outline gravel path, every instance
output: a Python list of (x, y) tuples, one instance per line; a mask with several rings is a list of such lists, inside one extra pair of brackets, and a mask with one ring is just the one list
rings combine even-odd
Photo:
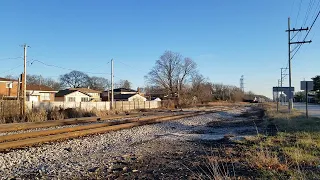
[[(107, 166), (117, 157), (127, 154), (134, 154), (139, 153), (138, 144), (161, 138), (165, 140), (177, 140), (181, 141), (193, 139), (201, 138), (201, 134), (189, 136), (186, 138), (181, 138), (181, 135), (192, 134), (193, 132), (206, 131), (210, 131), (216, 135), (220, 135), (205, 124), (212, 121), (221, 119), (228, 120), (235, 118), (233, 117), (248, 109), (244, 108), (239, 108), (230, 111), (203, 115), (174, 121), (137, 127), (114, 132), (65, 141), (46, 144), (39, 147), (33, 147), (14, 151), (6, 153), (0, 153), (0, 171), (1, 179), (7, 179), (17, 177), (24, 179), (28, 179), (36, 177), (41, 178), (57, 179), (92, 178), (92, 172), (102, 165)], [(230, 133), (233, 130), (227, 130), (219, 133)]]

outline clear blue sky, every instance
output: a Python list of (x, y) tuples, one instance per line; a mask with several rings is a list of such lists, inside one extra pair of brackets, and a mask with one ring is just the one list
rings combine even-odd
[[(249, 0), (245, 1), (231, 0), (222, 1), (214, 0), (163, 0), (159, 1), (141, 0), (132, 1), (128, 0), (117, 1), (59, 0), (52, 1), (32, 0), (25, 1), (11, 0), (0, 2), (0, 76), (17, 75), (22, 72), (23, 67), (19, 67), (10, 71), (7, 71), (22, 64), (22, 59), (1, 60), (1, 59), (18, 57), (23, 55), (23, 50), (19, 45), (26, 43), (32, 47), (28, 49), (28, 60), (36, 59), (51, 64), (77, 70), (101, 73), (110, 73), (110, 64), (107, 64), (111, 58), (115, 58), (115, 80), (122, 79), (127, 79), (132, 82), (134, 87), (145, 86), (144, 76), (163, 52), (167, 50), (178, 52), (185, 56), (191, 57), (197, 64), (200, 72), (214, 82), (239, 86), (240, 75), (245, 75), (245, 89), (271, 97), (272, 86), (276, 85), (280, 75), (280, 68), (287, 66), (287, 35), (285, 31), (287, 27), (287, 17), (292, 16), (292, 26), (300, 27), (304, 20), (309, 1), (303, 0), (297, 20), (300, 0), (273, 0), (265, 1)], [(320, 24), (320, 18), (310, 35), (313, 41), (311, 45), (304, 45), (293, 61), (293, 84), (299, 90), (299, 80), (308, 79), (319, 74), (320, 60)], [(35, 74), (56, 78), (61, 74), (68, 72), (67, 70), (49, 67), (36, 62), (28, 67), (28, 73)], [(311, 16), (306, 24), (311, 25)], [(286, 78), (285, 85), (289, 84)], [(108, 74), (102, 75), (110, 78)]]

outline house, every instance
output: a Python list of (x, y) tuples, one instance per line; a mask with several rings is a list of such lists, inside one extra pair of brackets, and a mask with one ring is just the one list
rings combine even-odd
[(58, 92), (48, 86), (42, 85), (31, 85), (27, 84), (26, 87), (26, 93), (27, 101), (40, 102), (54, 101), (55, 99), (55, 93)]
[[(136, 91), (132, 89), (120, 88), (118, 88), (113, 90), (114, 94), (114, 98), (117, 95), (133, 95), (138, 94), (138, 91)], [(101, 93), (102, 102), (103, 101), (110, 101), (111, 99), (111, 90), (108, 90)], [(124, 98), (128, 96), (123, 96), (124, 99), (128, 99), (129, 98)], [(119, 96), (118, 96), (120, 100), (123, 97)]]
[(90, 101), (92, 97), (88, 94), (77, 90), (65, 89), (67, 90), (61, 90), (55, 94), (55, 101), (72, 102), (88, 102)]
[(0, 77), (0, 98), (16, 98), (18, 97), (18, 93), (19, 85), (18, 81), (16, 80), (11, 79), (3, 78)]
[(114, 100), (117, 101), (146, 101), (146, 98), (138, 94), (117, 94), (115, 95), (114, 96)]
[(132, 89), (122, 88), (118, 88), (113, 90), (114, 94), (114, 95), (119, 94), (136, 94), (139, 92), (137, 91)]
[(93, 90), (95, 89), (83, 88), (71, 88), (68, 90), (77, 90), (83, 93), (90, 95), (91, 97), (90, 101), (96, 101), (94, 102), (101, 101), (101, 96), (100, 98), (101, 91)]

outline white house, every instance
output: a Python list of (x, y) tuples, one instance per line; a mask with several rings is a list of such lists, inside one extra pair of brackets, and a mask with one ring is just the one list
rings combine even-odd
[(117, 101), (146, 101), (146, 98), (138, 94), (117, 94), (115, 95), (114, 96), (114, 100)]
[(55, 95), (55, 101), (73, 102), (88, 102), (90, 101), (92, 97), (90, 95), (77, 90), (73, 90), (68, 89), (64, 90), (61, 90), (57, 93)]
[(71, 88), (68, 90), (77, 90), (83, 93), (90, 95), (91, 97), (90, 101), (101, 101), (100, 95), (101, 93), (101, 91), (93, 90), (95, 89), (83, 88)]
[(55, 99), (55, 93), (58, 92), (51, 88), (47, 86), (41, 85), (27, 85), (26, 88), (26, 93), (27, 101), (38, 102), (50, 101), (54, 101)]

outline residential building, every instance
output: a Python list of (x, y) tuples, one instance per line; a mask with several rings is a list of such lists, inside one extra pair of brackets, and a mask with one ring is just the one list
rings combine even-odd
[(115, 95), (114, 96), (114, 100), (117, 101), (146, 101), (146, 98), (138, 94), (117, 94)]
[[(136, 91), (132, 89), (120, 88), (118, 88), (113, 90), (114, 92), (114, 97), (117, 95), (133, 95), (138, 94), (138, 91)], [(102, 102), (103, 101), (110, 101), (111, 99), (111, 90), (108, 90), (101, 93)], [(121, 98), (127, 99), (126, 97), (128, 96), (118, 96), (116, 97), (120, 97), (117, 99), (123, 99)]]
[(77, 90), (65, 89), (67, 90), (61, 90), (55, 94), (55, 101), (72, 102), (88, 102), (90, 101), (92, 97), (88, 94)]
[(4, 78), (0, 78), (0, 99), (3, 98), (17, 98), (18, 96), (18, 94), (19, 84), (17, 80), (10, 79)]
[(114, 91), (114, 95), (119, 94), (137, 94), (138, 92), (136, 90), (123, 88), (119, 88), (112, 90)]
[(68, 90), (77, 90), (83, 93), (87, 94), (91, 96), (90, 101), (96, 101), (94, 102), (101, 101), (101, 96), (100, 98), (101, 91), (93, 90), (95, 89), (83, 88), (71, 88)]
[(45, 102), (54, 101), (55, 99), (55, 93), (58, 92), (51, 88), (47, 86), (43, 85), (31, 85), (27, 84), (26, 89), (26, 91), (27, 101), (40, 102)]

